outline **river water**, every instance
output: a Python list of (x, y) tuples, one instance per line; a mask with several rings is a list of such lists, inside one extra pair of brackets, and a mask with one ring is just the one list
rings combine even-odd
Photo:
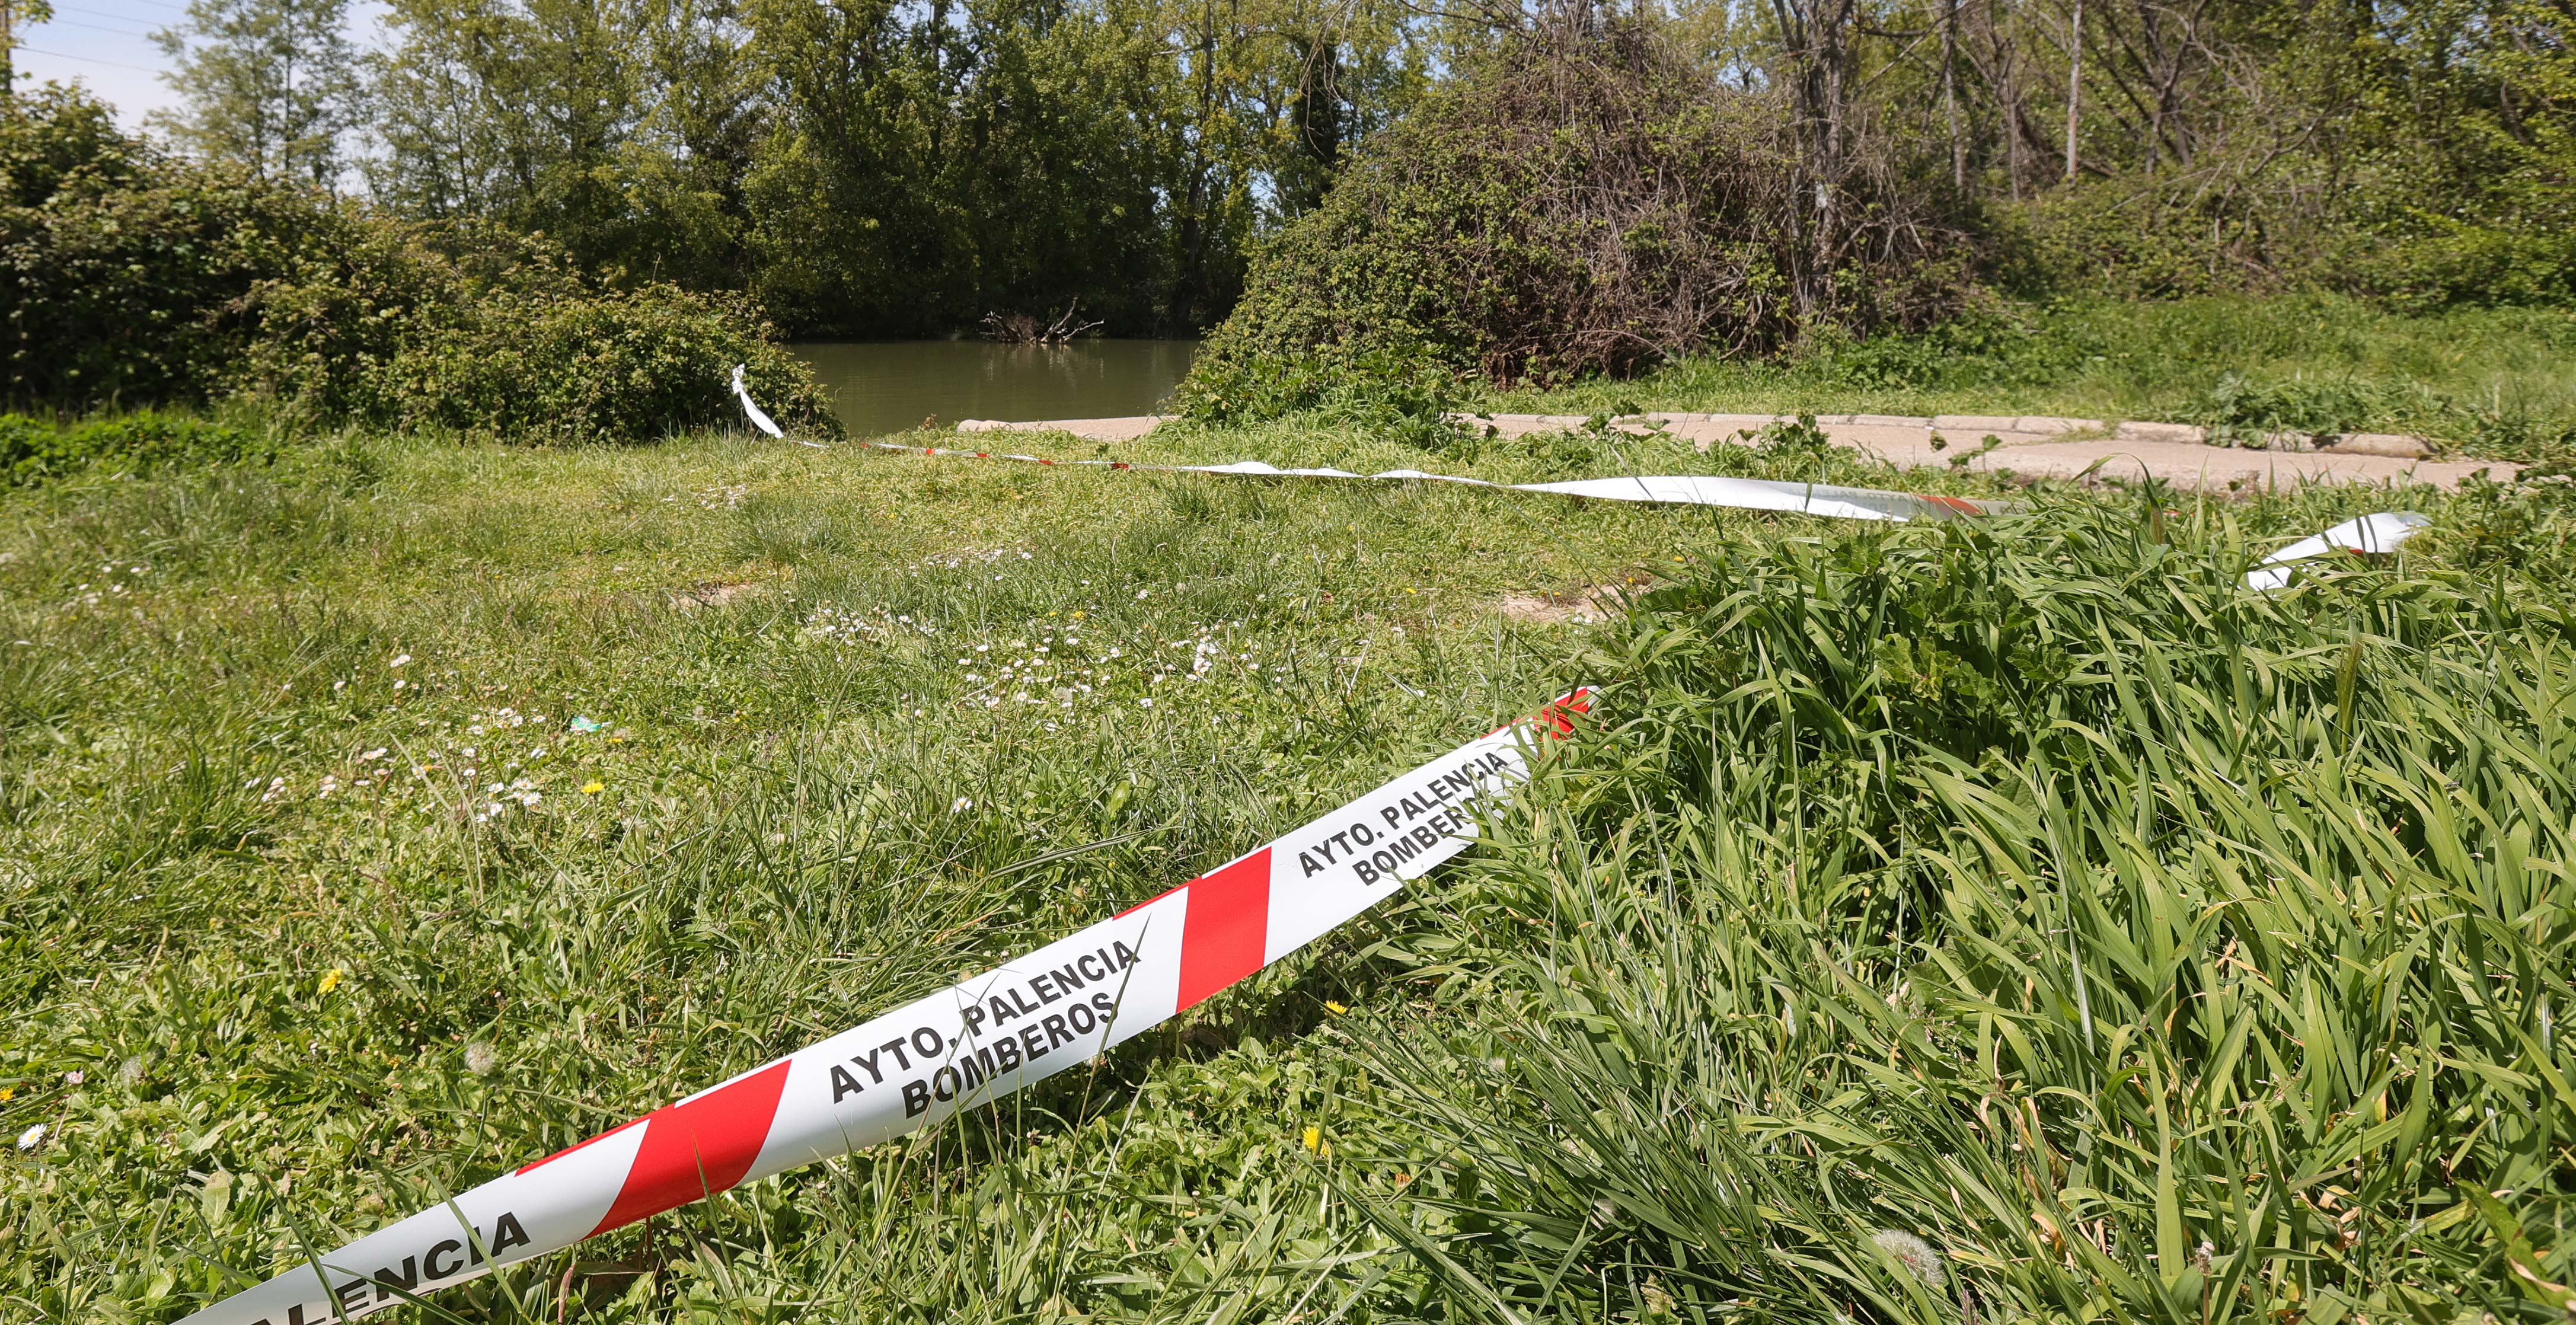
[(1154, 413), (1185, 374), (1199, 342), (1180, 340), (1088, 340), (1060, 346), (1004, 345), (972, 340), (897, 342), (809, 342), (791, 346), (832, 393), (837, 414), (854, 436), (867, 437), (919, 426), (932, 417), (940, 428), (953, 428), (961, 419), (1037, 420), (1121, 416)]

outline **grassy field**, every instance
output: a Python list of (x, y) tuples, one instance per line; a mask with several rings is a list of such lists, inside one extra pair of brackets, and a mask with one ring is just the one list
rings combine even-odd
[[(0, 1318), (162, 1322), (256, 1276), (1161, 890), (1581, 680), (1610, 683), (1608, 716), (1547, 769), (1495, 841), (1391, 907), (1094, 1066), (926, 1136), (764, 1182), (406, 1310), (459, 1321), (1726, 1320), (2560, 1319), (2573, 1242), (2561, 1237), (2576, 1063), (2550, 1029), (2569, 1004), (2567, 502), (2563, 485), (2406, 496), (2443, 525), (2403, 560), (2257, 600), (2236, 579), (2261, 550), (2391, 499), (2340, 492), (2213, 506), (2032, 490), (2024, 513), (1976, 526), (1878, 528), (1415, 487), (1291, 484), (993, 464), (699, 437), (632, 452), (295, 436), (274, 465), (86, 474), (0, 496), (0, 1091), (0, 1129), (42, 1134), (0, 1156)], [(1122, 456), (1384, 467), (1424, 457), (1353, 432), (1177, 430)], [(1437, 465), (1511, 479), (1675, 468), (1660, 442), (1537, 438)], [(1851, 458), (1721, 448), (1691, 469), (1870, 482)]]

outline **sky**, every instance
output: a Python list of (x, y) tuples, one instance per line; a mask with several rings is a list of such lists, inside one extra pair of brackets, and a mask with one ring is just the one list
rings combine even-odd
[[(25, 29), (15, 56), (20, 86), (43, 81), (80, 82), (116, 107), (121, 125), (137, 129), (148, 112), (177, 106), (174, 94), (160, 76), (172, 66), (150, 36), (156, 29), (177, 25), (185, 19), (185, 0), (53, 0), (54, 20)], [(377, 45), (381, 3), (353, 4), (350, 35), (366, 47)]]

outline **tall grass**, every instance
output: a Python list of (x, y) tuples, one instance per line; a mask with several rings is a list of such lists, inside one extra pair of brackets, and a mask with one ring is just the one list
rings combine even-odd
[(1455, 1310), (1494, 1319), (2289, 1320), (2563, 1318), (2575, 1056), (2556, 1033), (2570, 1003), (2575, 663), (2561, 612), (2443, 569), (2356, 571), (2264, 598), (2237, 583), (2250, 550), (2222, 513), (2169, 523), (2170, 545), (2118, 511), (2056, 507), (1990, 526), (1715, 554), (1685, 583), (1651, 594), (1599, 663), (1628, 675), (1592, 745), (1556, 763), (1437, 927), (1458, 1028), (1438, 1050), (1419, 1036), (1375, 1039), (1357, 1057), (1401, 1099), (1373, 1139), (1436, 1164), (1451, 1193), (1409, 1232)]

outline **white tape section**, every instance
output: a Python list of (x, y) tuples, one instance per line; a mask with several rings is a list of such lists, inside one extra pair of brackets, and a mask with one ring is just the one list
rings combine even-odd
[(1571, 731), (1571, 715), (1589, 709), (1590, 691), (1579, 690), (1399, 777), (1254, 852), (1056, 943), (497, 1178), (187, 1317), (181, 1325), (313, 1325), (363, 1316), (748, 1182), (924, 1128), (1077, 1064), (1168, 1019), (1322, 936), (1467, 847), (1477, 832), (1476, 810), (1526, 778), (1529, 740)]
[(2371, 513), (2337, 525), (2319, 534), (2283, 547), (2266, 558), (2246, 576), (2246, 587), (2261, 592), (2273, 592), (2288, 586), (2297, 563), (2339, 551), (2363, 554), (2387, 553), (2433, 523), (2429, 516), (2409, 511)]
[(878, 450), (933, 456), (999, 460), (1039, 465), (1274, 478), (1443, 482), (1508, 491), (1541, 493), (1586, 499), (1658, 504), (1711, 506), (1806, 514), (1833, 518), (1902, 521), (1986, 514), (2009, 509), (2009, 504), (1945, 496), (1820, 484), (1708, 476), (1633, 476), (1531, 484), (1509, 484), (1402, 468), (1368, 475), (1330, 468), (1279, 468), (1254, 459), (1221, 465), (1161, 465), (1095, 460), (1058, 461), (1035, 456), (868, 442)]
[(783, 438), (783, 432), (770, 416), (757, 405), (748, 392), (744, 378), (746, 365), (737, 364), (732, 372), (732, 387), (752, 424), (761, 431), (774, 438)]

